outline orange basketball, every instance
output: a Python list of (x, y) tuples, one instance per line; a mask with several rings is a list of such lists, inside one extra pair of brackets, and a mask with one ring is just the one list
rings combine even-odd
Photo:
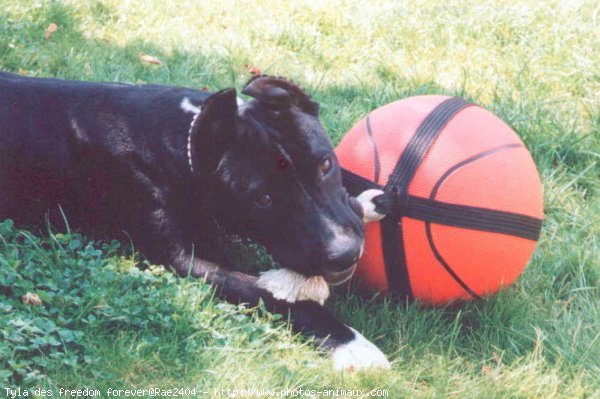
[(512, 283), (524, 269), (534, 249), (540, 232), (543, 214), (542, 188), (536, 167), (526, 147), (513, 130), (491, 112), (458, 98), (439, 95), (427, 95), (408, 98), (388, 104), (373, 111), (355, 125), (345, 136), (335, 150), (343, 170), (344, 183), (352, 195), (357, 195), (369, 188), (378, 188), (386, 192), (372, 201), (386, 217), (380, 221), (367, 224), (365, 250), (358, 266), (356, 276), (364, 287), (433, 304), (443, 304), (451, 301), (477, 298), (494, 293)]

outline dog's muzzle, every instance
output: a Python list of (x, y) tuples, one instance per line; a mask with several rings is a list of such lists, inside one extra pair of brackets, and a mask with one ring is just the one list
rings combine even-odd
[(337, 272), (328, 272), (322, 275), (323, 277), (328, 284), (333, 286), (342, 284), (350, 279), (354, 273), (356, 269), (357, 264), (355, 264), (344, 270)]

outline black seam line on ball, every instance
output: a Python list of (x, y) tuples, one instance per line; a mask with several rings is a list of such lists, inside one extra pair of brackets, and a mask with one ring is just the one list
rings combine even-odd
[(373, 149), (374, 169), (374, 182), (378, 184), (380, 179), (380, 168), (381, 170), (379, 154), (377, 145), (373, 135), (370, 120), (370, 114), (368, 114), (365, 119), (366, 128), (366, 132), (368, 136)]
[(436, 224), (473, 230), (509, 235), (535, 241), (539, 238), (542, 223), (541, 219), (515, 213), (471, 206), (452, 204), (420, 197), (410, 196), (404, 216)]
[[(465, 209), (465, 212), (472, 212), (473, 222), (477, 216), (480, 223), (470, 223), (467, 228), (506, 234), (533, 240), (538, 240), (541, 229), (542, 221), (539, 219), (516, 213), (462, 205)], [(459, 169), (468, 164), (503, 151), (520, 148), (526, 148), (520, 143), (513, 143), (499, 146), (475, 155), (460, 162), (449, 168), (438, 180), (434, 186), (429, 197), (430, 200), (434, 200), (440, 188), (446, 179)], [(460, 227), (461, 221), (469, 218), (465, 215), (455, 221)]]
[(381, 221), (381, 234), (382, 248), (388, 283), (388, 291), (400, 297), (412, 301), (414, 296), (410, 282), (406, 257), (402, 220), (408, 198), (408, 187), (413, 178), (427, 151), (451, 119), (460, 111), (471, 104), (460, 98), (449, 98), (438, 105), (426, 116), (410, 139), (395, 166), (384, 189), (387, 195), (394, 195), (393, 211)]
[(523, 144), (517, 143), (512, 143), (495, 147), (470, 157), (454, 165), (448, 169), (446, 171), (438, 180), (434, 186), (430, 194), (429, 198), (434, 200), (436, 196), (439, 189), (445, 180), (453, 173), (457, 170), (464, 166), (468, 164), (489, 156), (493, 155), (499, 152), (511, 149), (518, 148), (524, 148)]
[[(457, 170), (468, 164), (503, 151), (516, 148), (521, 148), (524, 146), (518, 143), (499, 146), (477, 154), (462, 161), (449, 168), (438, 180), (434, 186), (428, 199), (434, 200), (437, 194), (439, 189), (445, 180)], [(427, 221), (425, 223), (425, 230), (429, 245), (432, 252), (437, 260), (451, 277), (457, 283), (474, 299), (481, 299), (467, 283), (460, 278), (460, 277), (441, 254), (434, 242), (431, 227), (431, 222)]]
[(449, 98), (437, 106), (423, 121), (409, 141), (387, 182), (386, 187), (401, 189), (405, 188), (407, 189), (424, 157), (428, 149), (451, 119), (460, 111), (471, 104), (463, 99), (457, 98)]
[(469, 295), (475, 299), (481, 299), (481, 297), (472, 290), (455, 272), (449, 265), (441, 255), (434, 243), (431, 230), (431, 222), (425, 222), (425, 226), (426, 234), (428, 241), (430, 247), (435, 257), (442, 266), (447, 272)]
[(388, 291), (400, 299), (405, 299), (409, 301), (414, 301), (414, 296), (410, 282), (406, 260), (405, 243), (402, 224), (402, 220), (389, 215), (380, 221), (381, 244), (388, 283)]
[[(532, 240), (538, 240), (543, 220), (521, 214), (443, 202), (427, 198), (409, 195), (404, 215), (413, 219), (454, 227), (505, 234)], [(382, 189), (381, 186), (350, 171), (342, 169), (343, 182), (350, 194), (355, 196), (368, 189)]]

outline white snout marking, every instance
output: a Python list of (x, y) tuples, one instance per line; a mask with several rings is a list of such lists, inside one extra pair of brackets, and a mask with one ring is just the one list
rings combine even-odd
[(337, 370), (343, 370), (350, 371), (370, 368), (391, 369), (391, 365), (381, 350), (354, 329), (348, 326), (354, 334), (354, 339), (338, 347), (333, 350), (331, 356), (333, 363), (333, 368)]
[(333, 236), (327, 244), (327, 248), (333, 252), (335, 252), (338, 250), (343, 250), (353, 245), (356, 239), (350, 234), (341, 226), (339, 224), (328, 218), (326, 218), (326, 225), (329, 229)]
[(385, 214), (378, 213), (375, 209), (375, 205), (372, 201), (374, 197), (375, 197), (385, 193), (381, 190), (375, 189), (369, 189), (364, 191), (358, 196), (356, 198), (362, 206), (363, 212), (363, 221), (365, 224), (368, 223), (381, 220), (385, 217)]
[(275, 299), (283, 300), (290, 303), (295, 303), (296, 301), (307, 300), (313, 301), (323, 305), (330, 294), (329, 287), (322, 276), (317, 276), (307, 277), (288, 269), (274, 269), (261, 273), (257, 283), (258, 286), (270, 292)]

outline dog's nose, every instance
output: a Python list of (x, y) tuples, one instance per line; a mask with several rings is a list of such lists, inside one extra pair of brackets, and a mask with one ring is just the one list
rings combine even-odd
[(341, 245), (331, 246), (327, 249), (326, 256), (326, 262), (323, 266), (326, 272), (335, 273), (346, 270), (357, 262), (361, 254), (361, 246), (353, 240), (349, 240)]
[(352, 211), (361, 219), (363, 218), (363, 209), (359, 201), (354, 197), (349, 197), (348, 199), (348, 203)]

